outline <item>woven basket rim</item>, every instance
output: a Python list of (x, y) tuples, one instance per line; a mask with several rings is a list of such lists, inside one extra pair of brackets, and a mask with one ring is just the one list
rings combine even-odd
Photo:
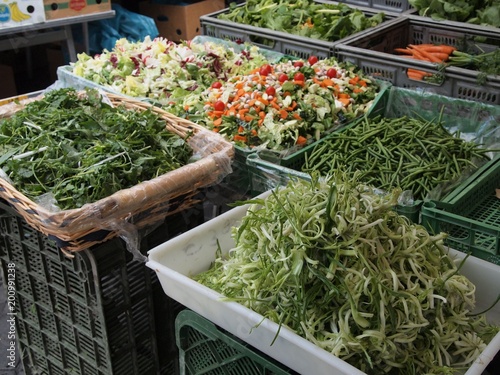
[[(218, 182), (229, 169), (235, 152), (233, 145), (221, 136), (189, 120), (175, 116), (152, 104), (116, 94), (104, 93), (115, 104), (124, 104), (128, 110), (151, 110), (164, 119), (168, 130), (181, 136), (199, 135), (209, 148), (209, 154), (196, 161), (147, 181), (142, 182), (128, 188), (120, 190), (109, 196), (77, 208), (53, 212), (32, 201), (4, 179), (0, 177), (0, 197), (15, 209), (30, 225), (44, 234), (61, 240), (69, 244), (61, 250), (72, 252), (83, 250), (118, 235), (121, 229), (120, 224), (128, 225), (128, 218), (182, 196), (191, 194), (198, 189)], [(109, 230), (109, 234), (104, 239), (95, 241), (80, 240), (92, 233), (103, 229)], [(140, 226), (140, 222), (134, 225)], [(19, 105), (18, 110), (23, 108)]]

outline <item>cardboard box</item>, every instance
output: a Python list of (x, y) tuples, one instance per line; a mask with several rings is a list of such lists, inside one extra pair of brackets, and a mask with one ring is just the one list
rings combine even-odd
[(11, 66), (0, 64), (0, 81), (3, 83), (0, 86), (0, 99), (8, 98), (17, 95), (16, 83), (15, 82), (14, 72)]
[(154, 19), (158, 29), (159, 35), (170, 40), (177, 42), (184, 40), (190, 40), (201, 33), (200, 16), (218, 11), (225, 8), (225, 0), (185, 0), (178, 4), (163, 4), (159, 2), (162, 0), (149, 0), (139, 2), (139, 10), (141, 14), (148, 16)]
[(21, 26), (24, 27), (35, 24), (45, 22), (45, 13), (43, 0), (14, 0), (6, 2), (5, 1), (0, 3), (0, 30)]
[(46, 19), (49, 20), (58, 19), (77, 16), (81, 15), (111, 11), (111, 0), (43, 0)]

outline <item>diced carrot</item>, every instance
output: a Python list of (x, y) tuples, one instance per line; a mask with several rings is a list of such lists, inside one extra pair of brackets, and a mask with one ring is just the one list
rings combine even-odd
[(251, 129), (251, 133), (253, 136), (257, 136), (258, 133), (257, 133), (256, 129)]
[(261, 102), (262, 103), (267, 106), (268, 104), (269, 106), (269, 101), (265, 99), (264, 98), (259, 96), (257, 100)]
[(240, 125), (238, 128), (238, 133), (244, 133), (245, 131), (244, 127)]
[(349, 84), (356, 85), (360, 78), (358, 77), (360, 76), (356, 76), (350, 79), (349, 80)]
[(307, 143), (307, 138), (303, 136), (299, 135), (296, 141), (296, 144), (299, 145), (303, 145)]
[(343, 93), (338, 93), (338, 98), (341, 99), (349, 99), (349, 94), (347, 93), (341, 92)]
[(367, 86), (367, 82), (364, 80), (360, 80), (358, 83), (358, 85), (363, 86), (361, 87), (365, 87)]
[(264, 111), (260, 111), (259, 114), (259, 116), (262, 120), (266, 115), (266, 113)]
[(342, 98), (338, 98), (338, 99), (344, 106), (348, 106), (351, 103), (349, 98), (341, 97)]
[(224, 113), (224, 111), (214, 111), (216, 110), (212, 111), (211, 112), (214, 117), (219, 117), (223, 115)]
[(221, 117), (217, 118), (217, 119), (213, 121), (213, 125), (216, 127), (220, 126), (222, 123), (222, 117)]
[(243, 82), (239, 82), (235, 85), (236, 89), (240, 90), (244, 88), (244, 84)]
[(300, 86), (304, 86), (305, 84), (305, 82), (304, 81), (294, 80), (293, 79), (293, 83)]
[(294, 118), (298, 120), (302, 120), (302, 119), (299, 113), (295, 112), (294, 111), (293, 116)]
[(355, 93), (360, 93), (364, 91), (360, 88), (354, 88), (353, 91)]
[(260, 118), (258, 121), (258, 125), (259, 127), (262, 126), (264, 119), (265, 118)]
[(233, 137), (234, 141), (237, 141), (246, 142), (247, 139), (246, 136), (242, 136), (242, 135), (237, 134)]
[(324, 87), (333, 87), (335, 84), (333, 80), (326, 78), (328, 79), (325, 79), (321, 82), (321, 86)]
[(273, 108), (279, 110), (280, 108), (279, 104), (276, 102), (276, 98), (274, 98), (270, 103)]
[(286, 119), (288, 116), (289, 114), (290, 113), (283, 109), (279, 111), (280, 115), (281, 120), (282, 119)]
[(249, 122), (253, 120), (254, 118), (254, 117), (250, 115), (246, 115), (245, 117), (244, 115), (244, 121)]

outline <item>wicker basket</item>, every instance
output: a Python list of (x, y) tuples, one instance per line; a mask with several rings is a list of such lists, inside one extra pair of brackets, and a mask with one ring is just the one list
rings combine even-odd
[[(89, 203), (80, 208), (54, 212), (47, 209), (30, 200), (4, 179), (0, 178), (0, 198), (9, 204), (26, 220), (28, 224), (55, 241), (62, 251), (68, 255), (106, 241), (117, 236), (123, 237), (131, 250), (135, 252), (134, 243), (138, 244), (138, 230), (163, 221), (168, 216), (191, 207), (197, 200), (193, 198), (200, 189), (220, 182), (231, 170), (231, 165), (234, 154), (234, 146), (220, 136), (188, 120), (177, 117), (151, 104), (113, 94), (106, 94), (113, 105), (125, 105), (127, 109), (143, 111), (149, 109), (157, 113), (165, 122), (168, 130), (186, 139), (195, 153), (201, 156), (198, 161), (188, 164), (150, 180), (142, 182), (130, 188), (121, 190), (103, 199)], [(15, 112), (24, 107), (16, 103)]]

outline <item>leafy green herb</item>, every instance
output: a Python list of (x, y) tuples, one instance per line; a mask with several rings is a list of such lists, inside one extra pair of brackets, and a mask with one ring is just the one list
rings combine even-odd
[(454, 51), (450, 56), (446, 65), (462, 67), (479, 71), (481, 74), (478, 76), (480, 83), (484, 83), (487, 75), (491, 74), (494, 75), (500, 75), (500, 49), (492, 50), (494, 51), (475, 54), (459, 51)]
[(436, 20), (448, 20), (462, 22), (467, 22), (489, 26), (500, 27), (500, 0), (412, 0), (408, 1), (414, 8), (418, 10), (419, 15), (430, 17)]
[(375, 26), (384, 21), (384, 13), (378, 13), (371, 17), (366, 15), (360, 10), (341, 3), (337, 4), (320, 3), (310, 0), (281, 0), (277, 2), (270, 0), (248, 0), (243, 7), (232, 3), (228, 12), (220, 14), (217, 18), (221, 19), (254, 26), (311, 38), (329, 41), (335, 41), (371, 27)]
[(83, 97), (73, 89), (62, 89), (49, 92), (42, 99), (31, 103), (10, 118), (0, 121), (0, 166), (12, 181), (17, 189), (32, 200), (46, 194), (53, 196), (61, 209), (77, 208), (108, 196), (119, 190), (133, 186), (142, 181), (148, 180), (187, 164), (193, 152), (182, 138), (166, 130), (164, 121), (151, 111), (133, 111), (120, 106), (114, 108), (104, 102), (97, 91), (89, 89)]
[(274, 191), (266, 199), (253, 200), (239, 227), (234, 227), (232, 233), (235, 245), (225, 258), (217, 257), (213, 268), (196, 276), (195, 280), (222, 294), (228, 300), (240, 303), (282, 326), (288, 327), (299, 335), (370, 375), (389, 374), (452, 374), (469, 367), (499, 328), (488, 324), (483, 316), (469, 316), (475, 302), (474, 285), (459, 272), (459, 267), (447, 256), (442, 242), (444, 234), (432, 236), (421, 226), (413, 224), (392, 210), (400, 192), (395, 191), (386, 196), (378, 194), (370, 187), (359, 183), (357, 178), (339, 171), (326, 179), (298, 180)]

